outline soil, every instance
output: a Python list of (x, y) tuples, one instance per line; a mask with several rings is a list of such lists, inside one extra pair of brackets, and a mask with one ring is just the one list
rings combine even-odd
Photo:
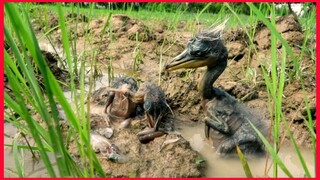
[[(169, 74), (160, 72), (161, 67), (164, 63), (183, 51), (188, 41), (194, 32), (187, 31), (184, 27), (185, 22), (180, 22), (180, 26), (174, 31), (169, 29), (164, 22), (145, 22), (120, 14), (114, 14), (110, 19), (111, 30), (103, 31), (109, 17), (89, 21), (84, 15), (69, 15), (70, 20), (68, 25), (73, 32), (73, 37), (77, 39), (77, 52), (91, 49), (98, 49), (95, 59), (100, 67), (98, 71), (107, 72), (107, 66), (112, 63), (115, 74), (125, 74), (133, 76), (140, 82), (149, 81), (160, 85), (166, 94), (167, 101), (174, 113), (173, 121), (180, 121), (184, 122), (191, 121), (203, 122), (204, 112), (200, 105), (200, 96), (197, 90), (197, 84), (206, 68), (173, 72)], [(135, 134), (147, 125), (142, 117), (136, 117), (130, 128), (120, 131), (115, 129), (111, 141), (115, 142), (122, 152), (132, 159), (127, 163), (116, 163), (100, 158), (102, 164), (108, 176), (115, 177), (199, 177), (204, 176), (203, 171), (205, 164), (197, 161), (200, 157), (198, 152), (191, 148), (189, 142), (177, 133), (168, 134), (158, 138), (147, 144), (141, 144)], [(268, 99), (267, 89), (263, 77), (261, 67), (267, 67), (271, 63), (270, 42), (270, 31), (260, 22), (256, 28), (256, 34), (253, 40), (257, 51), (249, 45), (249, 41), (243, 29), (228, 29), (223, 35), (225, 44), (229, 51), (228, 67), (213, 85), (223, 89), (269, 120), (273, 119), (269, 112), (270, 103)], [(286, 81), (283, 96), (282, 109), (295, 139), (300, 146), (311, 147), (311, 139), (306, 124), (307, 114), (303, 96), (308, 98), (315, 129), (315, 70), (314, 63), (309, 54), (304, 54), (300, 69), (304, 85), (303, 90), (300, 81), (295, 78)], [(298, 56), (301, 51), (299, 47), (304, 39), (301, 27), (293, 15), (277, 18), (277, 29), (293, 49), (294, 54)], [(57, 47), (61, 47), (61, 30), (54, 30), (51, 35), (54, 43)], [(93, 36), (93, 47), (88, 47), (83, 44), (87, 41), (83, 36), (87, 33)], [(93, 120), (92, 127), (106, 127), (102, 121)], [(50, 14), (52, 20), (49, 28), (57, 25), (57, 16)], [(41, 27), (35, 19), (33, 23), (37, 33), (41, 34)], [(141, 56), (137, 66), (132, 65), (139, 52)], [(283, 128), (281, 134), (285, 141), (290, 141)], [(292, 59), (288, 58), (289, 67), (293, 67)], [(279, 42), (277, 49), (279, 53), (283, 50)], [(89, 25), (87, 31), (81, 31), (85, 25)], [(293, 69), (287, 68), (286, 72), (290, 73)], [(82, 59), (89, 61), (89, 56)], [(136, 71), (131, 70), (134, 66)]]

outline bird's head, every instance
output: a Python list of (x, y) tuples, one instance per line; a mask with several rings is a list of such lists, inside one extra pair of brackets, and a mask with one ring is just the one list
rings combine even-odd
[(164, 71), (171, 71), (184, 68), (196, 68), (206, 66), (211, 67), (219, 64), (223, 61), (227, 61), (227, 50), (223, 43), (221, 36), (221, 33), (225, 26), (225, 22), (212, 29), (204, 30), (198, 32), (195, 37), (189, 40), (188, 44), (185, 50), (164, 65)]

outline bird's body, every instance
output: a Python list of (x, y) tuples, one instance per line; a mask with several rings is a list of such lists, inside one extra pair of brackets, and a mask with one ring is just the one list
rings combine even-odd
[(196, 68), (204, 66), (207, 66), (207, 70), (198, 86), (201, 96), (202, 102), (202, 106), (206, 112), (205, 123), (205, 133), (207, 138), (211, 137), (213, 144), (216, 148), (218, 154), (224, 155), (231, 154), (236, 151), (236, 145), (238, 145), (243, 152), (252, 154), (264, 152), (264, 146), (257, 134), (250, 125), (249, 121), (262, 132), (263, 135), (266, 135), (266, 127), (265, 122), (258, 118), (246, 107), (223, 90), (213, 87), (213, 84), (222, 73), (226, 67), (228, 54), (226, 47), (224, 46), (220, 36), (223, 26), (219, 26), (214, 29), (201, 31), (197, 33), (195, 37), (190, 40), (185, 50), (165, 65), (164, 70), (169, 71), (185, 68)]
[(114, 79), (112, 83), (111, 88), (107, 87), (103, 87), (95, 91), (93, 94), (92, 102), (96, 102), (100, 105), (103, 105), (105, 108), (105, 112), (107, 115), (107, 124), (110, 124), (111, 121), (123, 120), (120, 126), (121, 128), (126, 127), (130, 124), (131, 118), (135, 113), (137, 105), (133, 100), (132, 96), (138, 89), (137, 82), (133, 78), (125, 76), (121, 76)]
[(135, 110), (136, 106), (136, 104), (132, 101), (131, 94), (137, 91), (138, 88), (137, 83), (134, 79), (130, 77), (123, 76), (119, 78), (114, 80), (114, 82), (111, 87), (120, 90), (118, 91), (110, 92), (111, 98), (113, 95), (113, 99), (109, 106), (107, 105), (106, 111), (108, 115), (109, 114), (114, 118), (126, 118), (131, 117)]
[(157, 124), (158, 120), (162, 120), (161, 119), (166, 112), (168, 108), (164, 92), (163, 91), (160, 87), (152, 83), (143, 83), (139, 88), (135, 96), (137, 97), (142, 96), (143, 100), (143, 108), (146, 112), (149, 126), (152, 128)]
[(220, 96), (215, 97), (206, 103), (204, 108), (206, 111), (205, 124), (205, 134), (208, 139), (210, 137), (213, 143), (213, 146), (217, 148), (216, 150), (220, 155), (232, 154), (236, 152), (236, 145), (238, 145), (243, 153), (248, 154), (263, 154), (264, 150), (263, 143), (252, 128), (249, 121), (253, 123), (256, 128), (260, 130), (262, 134), (266, 134), (266, 128), (263, 122), (259, 117), (251, 112), (251, 109), (248, 108), (224, 91), (223, 91), (215, 87), (215, 91), (219, 91)]
[(145, 143), (148, 142), (156, 137), (163, 135), (166, 132), (157, 131), (159, 130), (158, 128), (164, 115), (167, 113), (168, 107), (165, 96), (165, 94), (162, 89), (158, 86), (152, 83), (143, 83), (135, 94), (135, 99), (139, 102), (143, 102), (143, 108), (145, 112), (145, 114), (149, 127), (149, 129), (144, 130), (138, 133), (139, 139), (140, 141)]

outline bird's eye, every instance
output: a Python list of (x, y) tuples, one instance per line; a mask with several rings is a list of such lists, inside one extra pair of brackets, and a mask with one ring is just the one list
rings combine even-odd
[(194, 38), (193, 38), (189, 40), (190, 43), (194, 42)]
[(214, 51), (214, 54), (219, 54), (220, 52), (221, 51), (218, 50)]
[(197, 51), (193, 51), (189, 53), (192, 55), (196, 56), (200, 56), (204, 53), (202, 51), (198, 50)]

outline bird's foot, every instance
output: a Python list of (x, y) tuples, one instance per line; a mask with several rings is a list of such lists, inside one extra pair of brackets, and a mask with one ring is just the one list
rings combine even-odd
[(167, 133), (160, 131), (156, 131), (155, 128), (147, 128), (137, 133), (138, 138), (140, 142), (144, 144), (149, 142), (153, 140), (158, 137), (162, 136), (163, 135)]
[(129, 118), (126, 118), (128, 119), (123, 120), (120, 124), (119, 128), (121, 129), (128, 128), (126, 127), (130, 126), (131, 120), (133, 119)]

